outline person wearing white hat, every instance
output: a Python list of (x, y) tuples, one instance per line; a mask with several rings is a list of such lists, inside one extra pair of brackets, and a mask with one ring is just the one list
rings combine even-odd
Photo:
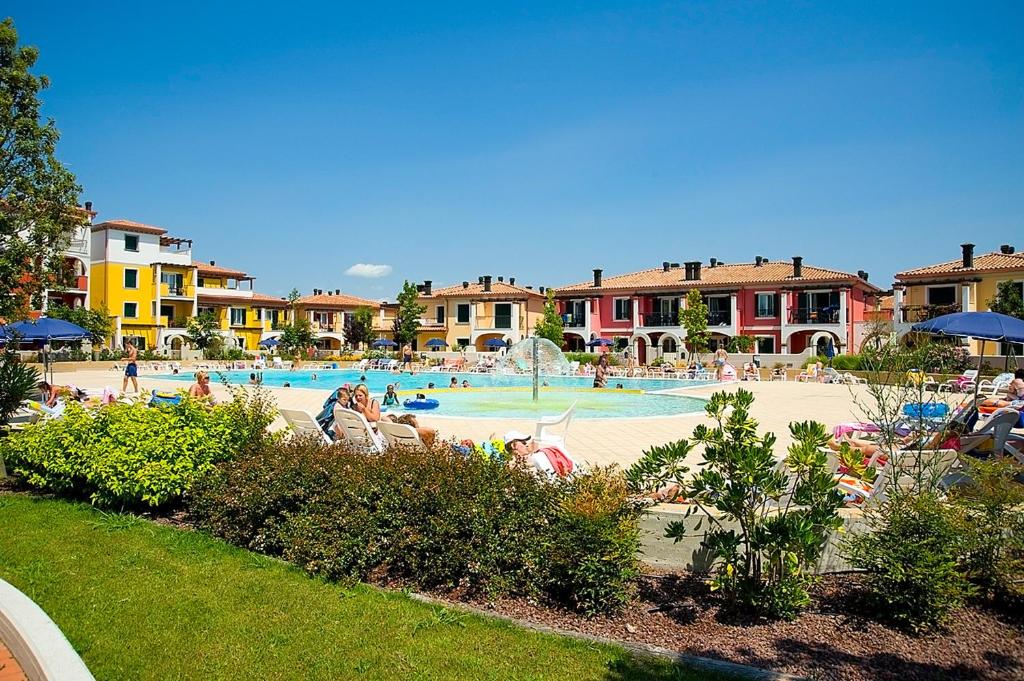
[(566, 477), (579, 470), (579, 465), (562, 449), (554, 445), (546, 445), (540, 448), (537, 442), (528, 434), (516, 430), (512, 430), (504, 435), (504, 441), (507, 452), (515, 457), (517, 462), (530, 464), (537, 470), (551, 477)]

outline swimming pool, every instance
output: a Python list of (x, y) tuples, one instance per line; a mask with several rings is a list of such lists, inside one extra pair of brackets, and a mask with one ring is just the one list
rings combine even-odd
[[(707, 386), (708, 382), (668, 379), (609, 378), (609, 386), (622, 385), (623, 390), (598, 391), (592, 388), (593, 377), (551, 376), (542, 378), (548, 385), (541, 388), (539, 403), (532, 402), (532, 380), (530, 376), (467, 373), (425, 372), (398, 375), (379, 371), (361, 372), (349, 369), (309, 371), (268, 370), (262, 371), (263, 385), (282, 388), (286, 382), (290, 387), (323, 390), (326, 399), (328, 392), (346, 383), (365, 382), (373, 395), (379, 398), (390, 384), (395, 386), (401, 400), (412, 398), (419, 392), (429, 392), (431, 383), (437, 391), (430, 394), (441, 403), (436, 410), (410, 412), (425, 416), (530, 418), (560, 413), (576, 402), (576, 418), (603, 418), (663, 416), (703, 411), (705, 400), (688, 396), (651, 394), (651, 391), (697, 386)], [(235, 384), (248, 384), (250, 371), (212, 372), (212, 380), (224, 379)], [(453, 378), (461, 386), (463, 381), (468, 381), (472, 390), (445, 390)], [(194, 379), (188, 374), (159, 376), (166, 379), (190, 382)]]

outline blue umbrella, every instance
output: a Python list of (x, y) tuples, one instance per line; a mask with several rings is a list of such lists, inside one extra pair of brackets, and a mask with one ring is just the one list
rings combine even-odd
[(501, 348), (508, 347), (508, 343), (501, 339), (489, 339), (483, 344), (487, 347), (497, 348)]
[(449, 345), (442, 339), (432, 339), (426, 343), (426, 346), (431, 348), (438, 347), (446, 347)]
[(833, 340), (829, 338), (825, 351), (825, 356), (831, 361), (836, 356), (836, 352)]
[(609, 347), (613, 345), (613, 341), (606, 338), (597, 338), (587, 343), (587, 347), (597, 347), (601, 346), (605, 347)]
[(281, 342), (276, 338), (271, 338), (260, 341), (259, 345), (266, 348), (270, 348), (278, 346)]
[[(986, 340), (1020, 343), (1024, 342), (1024, 320), (994, 312), (960, 312), (940, 316), (912, 326), (912, 331), (946, 336), (975, 338), (982, 341), (978, 368), (982, 368)], [(975, 398), (977, 398), (979, 381), (975, 381)]]
[(398, 345), (397, 343), (391, 340), (387, 339), (379, 339), (373, 343), (373, 347), (379, 348), (388, 347), (397, 347)]
[(0, 337), (9, 340), (16, 336), (22, 341), (82, 340), (90, 337), (90, 333), (85, 329), (75, 324), (64, 320), (46, 317), (41, 317), (36, 321), (27, 320), (13, 323), (0, 328)]

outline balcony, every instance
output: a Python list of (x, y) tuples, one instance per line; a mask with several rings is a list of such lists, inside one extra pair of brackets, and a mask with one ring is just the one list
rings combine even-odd
[(176, 318), (165, 316), (160, 316), (160, 325), (165, 328), (170, 329), (186, 329), (188, 321), (187, 317)]
[(59, 283), (60, 288), (72, 292), (88, 292), (88, 277), (84, 275), (76, 275), (72, 273), (62, 277)]
[(437, 321), (435, 317), (435, 319), (426, 319), (422, 318), (418, 320), (418, 327), (426, 329), (442, 329), (446, 327), (446, 321)]
[(193, 299), (195, 290), (194, 286), (189, 285), (175, 286), (169, 284), (165, 282), (161, 282), (160, 287), (161, 297), (167, 298), (171, 297)]
[(956, 304), (945, 304), (939, 305), (930, 305), (903, 306), (901, 310), (902, 322), (911, 324), (926, 321), (944, 315), (961, 311), (961, 307)]
[(836, 325), (842, 323), (840, 319), (840, 311), (838, 307), (831, 306), (816, 309), (804, 308), (790, 309), (789, 314), (788, 323), (794, 325)]
[(652, 313), (642, 314), (643, 326), (648, 327), (676, 327), (680, 326), (678, 314)]
[(562, 314), (563, 327), (568, 328), (584, 328), (586, 325), (585, 315)]
[(731, 313), (728, 311), (709, 311), (708, 316), (708, 326), (712, 327), (731, 326)]
[(481, 316), (476, 318), (474, 327), (478, 330), (512, 330), (512, 321), (511, 317), (504, 316), (490, 317), (485, 317)]

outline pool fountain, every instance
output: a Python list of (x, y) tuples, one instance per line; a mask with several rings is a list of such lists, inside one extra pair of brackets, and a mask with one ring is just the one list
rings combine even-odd
[(569, 363), (561, 349), (551, 341), (545, 338), (534, 336), (515, 343), (508, 351), (504, 357), (500, 358), (496, 365), (496, 371), (505, 374), (529, 373), (532, 377), (533, 400), (537, 401), (539, 396), (540, 375), (568, 375), (570, 367)]

